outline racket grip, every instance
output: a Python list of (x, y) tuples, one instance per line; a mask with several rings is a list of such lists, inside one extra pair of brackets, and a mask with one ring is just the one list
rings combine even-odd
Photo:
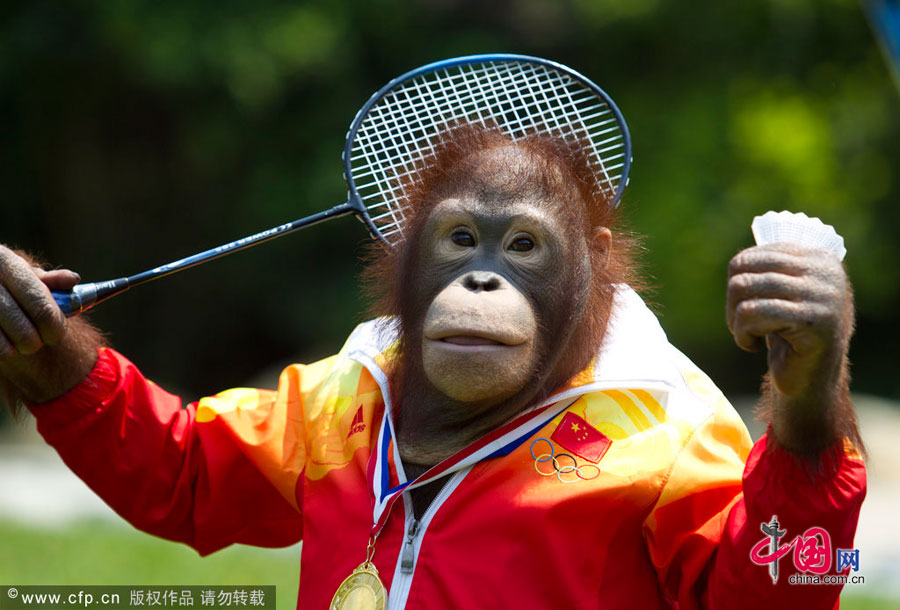
[(120, 278), (115, 280), (77, 285), (70, 291), (55, 291), (51, 293), (57, 304), (67, 317), (78, 315), (102, 301), (128, 289), (129, 283), (127, 278)]

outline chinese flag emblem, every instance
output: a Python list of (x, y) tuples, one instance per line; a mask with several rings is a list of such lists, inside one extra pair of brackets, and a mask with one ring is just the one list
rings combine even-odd
[(551, 439), (564, 448), (577, 456), (596, 464), (600, 461), (608, 450), (612, 443), (610, 439), (591, 425), (583, 418), (573, 413), (568, 412), (552, 434)]

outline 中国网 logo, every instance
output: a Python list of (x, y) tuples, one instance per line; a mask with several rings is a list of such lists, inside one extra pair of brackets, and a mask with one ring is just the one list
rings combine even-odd
[[(829, 533), (821, 527), (811, 527), (784, 544), (781, 540), (787, 537), (787, 528), (783, 529), (775, 514), (770, 522), (761, 524), (760, 529), (766, 535), (750, 550), (750, 558), (753, 563), (760, 566), (767, 566), (773, 585), (779, 581), (779, 561), (790, 553), (797, 572), (790, 577), (790, 584), (843, 584), (848, 582), (847, 575), (851, 569), (855, 573), (859, 570), (859, 549), (833, 549)], [(861, 575), (851, 582), (863, 582)]]

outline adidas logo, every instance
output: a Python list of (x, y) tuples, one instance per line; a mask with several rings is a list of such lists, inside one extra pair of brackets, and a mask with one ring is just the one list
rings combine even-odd
[(362, 405), (360, 405), (354, 417), (349, 430), (347, 437), (348, 438), (354, 434), (365, 431), (366, 425), (363, 418), (363, 409)]

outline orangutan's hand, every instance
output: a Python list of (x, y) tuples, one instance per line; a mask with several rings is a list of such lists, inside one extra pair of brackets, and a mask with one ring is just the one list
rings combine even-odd
[(63, 270), (44, 271), (23, 255), (0, 245), (0, 396), (15, 410), (22, 401), (43, 402), (60, 395), (75, 385), (90, 372), (96, 357), (96, 349), (100, 342), (100, 337), (85, 320), (67, 320), (51, 296), (51, 290), (68, 290), (80, 280), (74, 272)]
[(730, 261), (727, 297), (727, 322), (737, 344), (747, 351), (758, 351), (764, 343), (768, 348), (769, 379), (773, 387), (772, 423), (776, 437), (783, 445), (800, 452), (812, 451), (832, 441), (839, 433), (836, 418), (837, 404), (847, 390), (846, 357), (853, 324), (852, 295), (848, 279), (842, 265), (834, 254), (821, 250), (812, 250), (791, 244), (778, 243), (750, 248), (739, 253)]

